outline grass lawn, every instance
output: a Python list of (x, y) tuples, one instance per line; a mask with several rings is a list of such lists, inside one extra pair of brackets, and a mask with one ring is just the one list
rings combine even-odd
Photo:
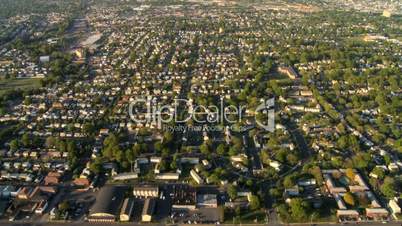
[(283, 74), (276, 71), (274, 71), (268, 74), (268, 80), (278, 80), (289, 79), (289, 77)]
[(5, 91), (16, 89), (27, 90), (40, 87), (40, 79), (38, 78), (14, 78), (12, 79), (1, 79), (0, 82), (0, 96), (4, 94)]
[(261, 223), (265, 222), (266, 218), (266, 216), (265, 212), (260, 210), (258, 210), (254, 211), (248, 212), (242, 215), (241, 216), (241, 222), (248, 223)]
[[(246, 211), (242, 211), (241, 215), (240, 216), (236, 218), (235, 215), (236, 214), (232, 211), (225, 211), (225, 220), (224, 222), (228, 224), (233, 222), (238, 224), (239, 223), (259, 223), (261, 224), (266, 222), (266, 215), (264, 211), (262, 210), (256, 210), (254, 211), (248, 210)], [(235, 218), (235, 220), (232, 219)]]

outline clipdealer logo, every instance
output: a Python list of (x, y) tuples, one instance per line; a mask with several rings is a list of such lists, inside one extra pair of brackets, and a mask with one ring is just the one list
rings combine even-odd
[[(151, 95), (146, 98), (137, 99), (129, 103), (129, 116), (132, 121), (139, 124), (153, 124), (156, 128), (161, 129), (163, 124), (176, 123), (185, 123), (191, 120), (196, 123), (204, 124), (215, 123), (223, 123), (233, 125), (238, 122), (241, 122), (245, 115), (246, 110), (248, 110), (246, 106), (225, 105), (225, 104), (222, 98), (218, 105), (210, 105), (206, 106), (193, 104), (192, 100), (182, 99), (174, 99), (173, 104), (162, 104), (155, 100)], [(275, 113), (274, 109), (275, 103), (274, 98), (262, 101), (254, 110), (248, 111), (254, 113), (255, 125), (258, 127), (270, 132), (273, 132), (275, 128)]]
[(274, 108), (275, 106), (275, 102), (274, 98), (270, 98), (270, 99), (264, 101), (257, 107), (255, 111), (256, 113), (261, 112), (263, 116), (261, 117), (266, 117), (266, 121), (264, 124), (264, 120), (258, 119), (256, 118), (255, 123), (256, 121), (256, 124), (267, 131), (272, 132), (274, 132), (275, 128), (275, 112)]

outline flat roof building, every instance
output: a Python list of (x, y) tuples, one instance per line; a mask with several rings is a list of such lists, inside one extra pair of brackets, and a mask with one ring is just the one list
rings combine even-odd
[(145, 222), (150, 222), (152, 221), (152, 217), (155, 209), (156, 203), (155, 199), (152, 199), (148, 198), (147, 200), (146, 198), (144, 205), (142, 213), (142, 221)]
[(138, 173), (134, 172), (130, 172), (128, 173), (124, 173), (118, 174), (114, 176), (113, 175), (113, 180), (119, 181), (120, 180), (130, 180), (137, 179), (138, 177)]
[(90, 210), (90, 213), (88, 219), (89, 222), (114, 222), (117, 218), (121, 204), (122, 204), (126, 187), (118, 186), (103, 186), (100, 190), (96, 197), (96, 201)]
[(217, 195), (215, 194), (197, 194), (197, 206), (198, 208), (203, 207), (216, 208), (218, 206), (217, 203)]
[(299, 75), (297, 73), (292, 67), (280, 66), (278, 69), (279, 72), (284, 74), (288, 76), (291, 79), (295, 79), (299, 77)]
[(157, 175), (156, 174), (155, 179), (160, 180), (178, 180), (179, 178), (179, 173), (162, 173)]
[(366, 208), (366, 216), (369, 218), (376, 220), (381, 220), (387, 218), (388, 218), (389, 212), (384, 208)]
[(401, 214), (401, 209), (397, 202), (398, 201), (396, 201), (392, 199), (392, 200), (389, 201), (389, 206), (391, 210), (392, 214)]
[(360, 219), (359, 218), (359, 212), (355, 210), (348, 210), (342, 209), (344, 210), (337, 210), (337, 217), (343, 219), (341, 218), (346, 218), (356, 220)]
[(173, 195), (172, 200), (173, 206), (171, 206), (175, 209), (195, 209), (196, 207), (196, 191), (194, 187), (185, 184), (181, 184), (179, 185), (175, 185), (173, 189)]
[(131, 198), (126, 198), (123, 203), (120, 213), (120, 221), (125, 222), (130, 221), (134, 207), (134, 200)]
[(158, 186), (135, 186), (133, 190), (133, 195), (139, 197), (146, 197), (144, 198), (151, 197), (158, 197), (159, 193), (159, 189)]
[(193, 168), (190, 172), (190, 174), (192, 177), (197, 183), (198, 184), (203, 184), (204, 182), (204, 181), (197, 173)]

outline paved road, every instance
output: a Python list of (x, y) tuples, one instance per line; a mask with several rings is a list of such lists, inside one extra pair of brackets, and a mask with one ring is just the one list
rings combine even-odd
[(247, 154), (250, 160), (251, 158), (252, 162), (250, 169), (254, 174), (254, 171), (259, 171), (262, 169), (262, 165), (259, 154), (259, 150), (256, 148), (253, 140), (249, 133), (249, 131), (248, 130), (246, 134), (243, 134), (243, 138), (244, 146), (245, 146), (247, 150)]
[(302, 151), (302, 156), (304, 159), (308, 159), (312, 155), (312, 151), (307, 143), (307, 142), (304, 137), (303, 134), (298, 127), (296, 123), (291, 120), (288, 120), (285, 122), (284, 123), (288, 129), (290, 134), (291, 134), (292, 138), (296, 144), (300, 151)]

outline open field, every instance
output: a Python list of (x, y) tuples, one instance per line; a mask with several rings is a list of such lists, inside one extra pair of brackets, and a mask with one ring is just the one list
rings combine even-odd
[(26, 90), (40, 87), (40, 79), (36, 78), (19, 78), (17, 79), (1, 79), (0, 82), (0, 95), (3, 95), (5, 91), (16, 89)]

